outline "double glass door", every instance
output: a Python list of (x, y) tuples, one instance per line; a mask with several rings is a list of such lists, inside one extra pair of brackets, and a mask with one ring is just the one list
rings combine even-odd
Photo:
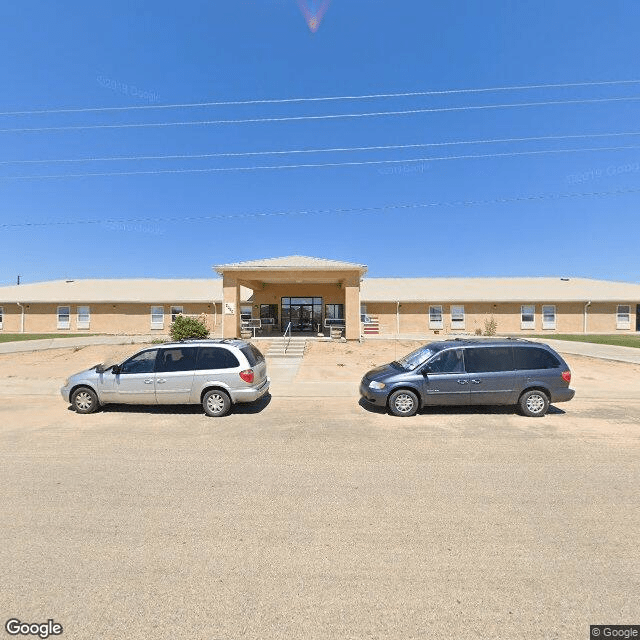
[(322, 298), (288, 298), (282, 298), (281, 330), (285, 331), (290, 321), (292, 332), (312, 332), (321, 330), (322, 324)]

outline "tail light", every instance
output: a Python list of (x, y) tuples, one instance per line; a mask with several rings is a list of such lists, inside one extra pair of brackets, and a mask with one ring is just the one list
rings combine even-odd
[[(254, 380), (254, 372), (251, 368), (243, 371), (242, 370), (239, 374), (242, 380), (248, 383), (252, 383)], [(563, 376), (564, 378), (564, 373)]]
[(562, 378), (565, 382), (570, 383), (571, 381), (571, 373), (568, 369), (567, 371), (565, 371), (561, 374)]

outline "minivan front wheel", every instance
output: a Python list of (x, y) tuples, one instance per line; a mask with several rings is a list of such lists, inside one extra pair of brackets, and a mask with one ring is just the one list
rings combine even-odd
[(519, 407), (524, 415), (530, 417), (542, 417), (547, 413), (549, 405), (549, 399), (544, 392), (537, 390), (529, 390), (522, 395), (519, 402)]
[(393, 415), (402, 417), (415, 415), (419, 406), (418, 396), (410, 390), (401, 389), (392, 393), (389, 399), (389, 409)]
[(225, 415), (230, 411), (231, 405), (231, 401), (228, 395), (224, 392), (220, 390), (214, 389), (205, 394), (202, 401), (204, 412), (211, 417), (221, 417)]
[(71, 397), (71, 405), (76, 412), (82, 414), (87, 414), (95, 412), (98, 409), (99, 405), (98, 399), (96, 393), (88, 387), (80, 387), (74, 391)]

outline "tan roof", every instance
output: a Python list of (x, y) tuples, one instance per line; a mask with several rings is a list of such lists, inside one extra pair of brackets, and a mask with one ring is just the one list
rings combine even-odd
[[(576, 278), (565, 280), (558, 278), (371, 278), (362, 280), (361, 297), (362, 302), (392, 301), (407, 302), (573, 302), (602, 301), (640, 303), (640, 284)], [(102, 302), (181, 303), (207, 303), (222, 300), (222, 279), (112, 279), (60, 280), (0, 287), (0, 303), (98, 303)], [(252, 290), (241, 286), (241, 301), (251, 300)]]
[[(222, 301), (222, 283), (221, 279), (106, 279), (60, 280), (10, 286), (0, 288), (0, 301), (7, 303), (13, 302), (40, 303), (89, 303), (110, 302), (177, 303)], [(243, 288), (242, 294), (245, 298), (251, 295), (251, 290)]]
[(264, 269), (273, 270), (352, 270), (356, 269), (363, 273), (367, 272), (367, 266), (361, 264), (303, 256), (294, 255), (289, 256), (233, 263), (215, 266), (214, 269), (221, 275), (223, 271), (230, 270)]
[(601, 301), (626, 302), (640, 302), (640, 284), (578, 278), (568, 278), (534, 277), (532, 278), (373, 278), (363, 280), (361, 290), (361, 301), (366, 302), (386, 301), (423, 302), (574, 302)]

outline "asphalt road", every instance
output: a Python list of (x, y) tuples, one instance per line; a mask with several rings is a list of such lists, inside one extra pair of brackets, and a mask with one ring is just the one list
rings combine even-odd
[(0, 401), (0, 503), (5, 513), (0, 526), (0, 616), (32, 622), (52, 618), (64, 626), (63, 639), (402, 638), (588, 639), (590, 623), (640, 623), (640, 509), (640, 397), (592, 397), (561, 405), (544, 419), (523, 418), (506, 409), (444, 411), (430, 410), (410, 420), (367, 411), (353, 398), (273, 398), (223, 419), (207, 419), (198, 408), (111, 408), (91, 416), (75, 415), (55, 396), (1, 396)]

